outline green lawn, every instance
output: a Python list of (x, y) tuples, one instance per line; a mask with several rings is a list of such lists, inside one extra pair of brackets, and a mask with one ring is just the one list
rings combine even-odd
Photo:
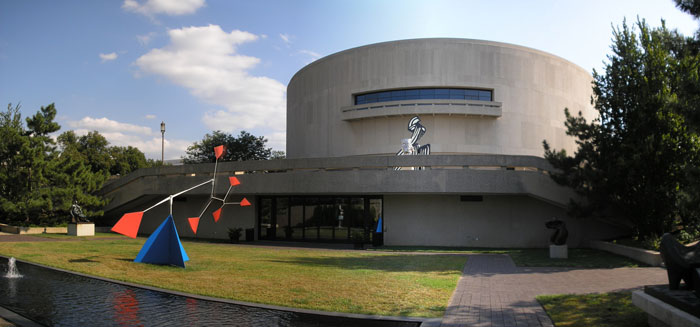
[(183, 241), (183, 245), (190, 259), (186, 269), (135, 263), (133, 261), (146, 238), (130, 239), (125, 237), (105, 238), (108, 234), (79, 238), (55, 235), (46, 237), (76, 241), (36, 242), (0, 242), (0, 254), (24, 260), (98, 276), (191, 293), (252, 302), (329, 311), (387, 315), (438, 317), (443, 315), (466, 261), (464, 256), (432, 256), (335, 250), (291, 249), (258, 247)]
[(555, 325), (559, 327), (587, 327), (592, 326), (609, 327), (634, 327), (647, 325), (647, 314), (632, 304), (631, 299), (631, 294), (627, 292), (619, 293), (590, 294), (582, 295), (548, 295), (538, 296), (537, 299), (543, 306), (548, 315), (551, 317)]
[[(67, 234), (59, 233), (43, 233), (39, 234), (28, 234), (28, 236), (34, 236), (54, 239), (73, 240), (82, 240), (87, 238), (85, 237), (68, 236)], [(104, 233), (96, 232), (94, 236), (96, 238), (103, 238), (107, 237), (114, 238), (120, 238), (124, 237), (115, 233)]]
[(480, 253), (509, 254), (517, 266), (526, 267), (563, 267), (586, 268), (604, 268), (635, 267), (644, 266), (644, 264), (625, 257), (616, 255), (608, 252), (593, 249), (577, 248), (570, 248), (568, 252), (569, 259), (553, 259), (549, 258), (549, 249), (534, 249), (530, 248), (524, 249), (478, 248), (440, 247), (424, 247), (395, 246), (391, 247), (380, 247), (372, 250), (378, 251), (401, 252), (451, 253), (459, 254)]

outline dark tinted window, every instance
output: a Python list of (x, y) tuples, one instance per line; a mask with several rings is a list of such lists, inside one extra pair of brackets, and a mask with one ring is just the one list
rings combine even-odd
[(355, 105), (361, 104), (394, 101), (425, 99), (456, 99), (469, 100), (492, 101), (492, 91), (488, 90), (462, 89), (452, 88), (427, 88), (423, 89), (412, 89), (376, 92), (368, 93), (355, 96)]

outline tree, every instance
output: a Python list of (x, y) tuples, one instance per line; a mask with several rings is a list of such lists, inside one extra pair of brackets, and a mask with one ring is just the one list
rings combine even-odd
[(41, 108), (35, 115), (26, 119), (26, 129), (22, 122), (19, 105), (12, 107), (10, 103), (6, 112), (0, 113), (0, 156), (0, 220), (11, 223), (48, 225), (67, 221), (70, 217), (69, 211), (73, 201), (78, 201), (87, 216), (93, 217), (103, 215), (101, 209), (106, 202), (103, 198), (94, 193), (102, 187), (109, 174), (110, 158), (102, 156), (107, 141), (96, 132), (78, 138), (72, 131), (61, 134), (57, 139), (61, 149), (57, 150), (56, 143), (49, 135), (60, 129), (60, 125), (54, 122), (57, 111), (54, 104)]
[(637, 22), (638, 33), (624, 22), (621, 28), (614, 29), (612, 50), (602, 74), (593, 73), (593, 103), (600, 116), (589, 123), (581, 115), (573, 116), (565, 109), (567, 134), (576, 137), (579, 148), (572, 158), (564, 150), (555, 151), (544, 141), (545, 157), (558, 171), (550, 175), (557, 183), (571, 187), (586, 200), (581, 202), (571, 201), (570, 212), (575, 215), (584, 216), (593, 214), (608, 215), (633, 222), (637, 235), (643, 238), (658, 236), (671, 230), (676, 225), (689, 224), (688, 203), (698, 203), (700, 192), (693, 191), (695, 181), (689, 178), (699, 163), (700, 144), (697, 125), (692, 122), (697, 118), (698, 73), (700, 58), (693, 45), (694, 41), (666, 28), (663, 20), (661, 27), (652, 29), (642, 20)]
[(271, 152), (271, 148), (265, 148), (267, 140), (263, 136), (257, 137), (242, 130), (237, 138), (221, 131), (216, 131), (211, 134), (206, 134), (200, 142), (196, 142), (186, 150), (187, 157), (183, 157), (184, 163), (189, 164), (196, 163), (215, 162), (214, 146), (224, 145), (225, 151), (220, 159), (224, 161), (264, 160), (269, 159)]
[(273, 150), (271, 153), (270, 159), (285, 159), (286, 157), (286, 155), (285, 151), (277, 150)]
[(137, 169), (142, 168), (153, 166), (153, 161), (149, 162), (145, 157), (144, 153), (137, 148), (130, 146), (125, 147), (117, 146), (112, 146), (107, 150), (111, 159), (111, 163), (109, 171), (111, 175), (125, 175)]
[(682, 10), (692, 15), (697, 19), (700, 15), (700, 1), (696, 0), (673, 0), (676, 2), (676, 6)]
[(58, 142), (62, 149), (63, 154), (72, 156), (73, 160), (80, 160), (95, 173), (104, 173), (112, 176), (119, 175), (125, 175), (139, 168), (149, 167), (154, 165), (154, 161), (148, 161), (143, 153), (139, 149), (129, 146), (125, 147), (117, 146), (110, 146), (106, 138), (96, 131), (89, 132), (88, 134), (78, 137), (73, 131), (66, 131), (57, 137)]
[(61, 127), (53, 121), (56, 115), (54, 104), (42, 108), (35, 115), (26, 119), (27, 129), (21, 123), (20, 105), (13, 107), (9, 103), (7, 112), (3, 113), (0, 119), (0, 128), (4, 144), (0, 158), (0, 165), (2, 169), (0, 176), (3, 186), (0, 196), (0, 208), (1, 214), (4, 219), (30, 223), (33, 219), (38, 221), (50, 215), (54, 208), (54, 189), (50, 187), (51, 164), (56, 157), (55, 144), (49, 135)]

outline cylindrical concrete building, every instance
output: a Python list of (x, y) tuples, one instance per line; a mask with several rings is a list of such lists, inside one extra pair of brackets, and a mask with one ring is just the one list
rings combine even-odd
[(573, 138), (566, 136), (564, 125), (564, 107), (575, 113), (581, 111), (589, 120), (594, 114), (591, 104), (591, 75), (571, 62), (544, 52), (515, 45), (479, 40), (457, 39), (415, 39), (374, 44), (346, 50), (318, 60), (301, 69), (291, 80), (288, 87), (287, 124), (287, 154), (289, 158), (300, 158), (395, 154), (400, 147), (402, 139), (410, 137), (406, 127), (409, 118), (417, 114), (428, 131), (420, 142), (431, 145), (431, 154), (458, 154), (543, 155), (542, 141), (546, 139), (554, 148), (572, 151), (576, 148)]

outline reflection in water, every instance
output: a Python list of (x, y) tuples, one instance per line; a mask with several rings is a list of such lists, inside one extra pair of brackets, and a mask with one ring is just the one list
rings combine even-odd
[[(18, 267), (23, 272), (24, 278), (0, 278), (0, 306), (7, 308), (39, 323), (50, 326), (133, 326), (137, 325), (156, 326), (215, 326), (219, 325), (234, 326), (297, 326), (301, 327), (322, 326), (418, 326), (420, 323), (367, 320), (325, 316), (266, 309), (197, 299), (122, 285), (76, 275), (19, 262)], [(7, 259), (0, 257), (0, 272), (7, 268)]]
[(191, 298), (187, 298), (186, 301), (187, 315), (191, 317), (193, 317), (193, 319), (191, 322), (192, 325), (199, 325), (199, 323), (196, 319), (197, 314), (195, 314), (198, 310), (198, 300)]
[(6, 278), (7, 280), (7, 285), (10, 298), (11, 297), (16, 297), (17, 292), (17, 288), (16, 283), (17, 285), (17, 280), (14, 278)]
[(121, 326), (138, 326), (142, 325), (139, 319), (139, 303), (135, 296), (134, 291), (130, 289), (126, 289), (115, 294), (114, 295), (114, 309), (115, 317), (114, 315), (115, 322)]

